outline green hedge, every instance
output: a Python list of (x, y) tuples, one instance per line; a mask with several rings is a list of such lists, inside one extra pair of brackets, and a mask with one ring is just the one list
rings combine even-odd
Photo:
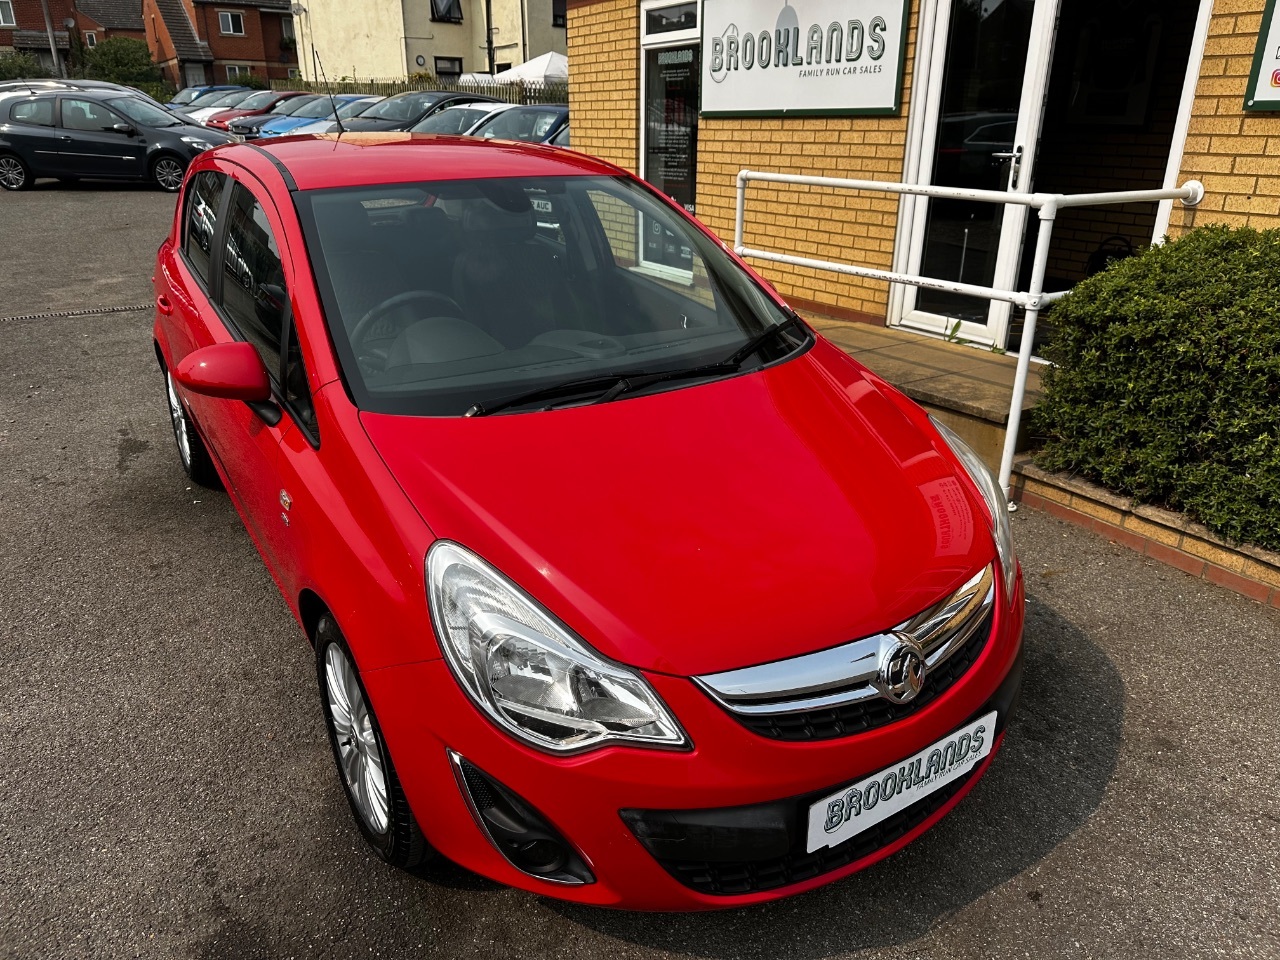
[(1054, 364), (1044, 376), (1045, 395), (1032, 416), (1033, 431), (1045, 444), (1036, 461), (1046, 469), (1076, 473), (1141, 502), (1166, 506), (1180, 511), (1228, 539), (1280, 550), (1280, 232), (1209, 226), (1118, 263), (1082, 283), (1051, 310), (1056, 335), (1045, 353)]

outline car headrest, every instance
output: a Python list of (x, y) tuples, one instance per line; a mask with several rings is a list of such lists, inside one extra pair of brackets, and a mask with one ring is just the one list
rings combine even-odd
[(506, 245), (524, 242), (534, 236), (535, 226), (532, 208), (526, 198), (523, 209), (515, 211), (504, 210), (485, 198), (467, 203), (463, 213), (461, 228), (465, 239), (471, 243), (497, 244)]
[(325, 202), (317, 202), (315, 209), (316, 220), (328, 248), (345, 251), (375, 249), (377, 245), (373, 227), (363, 204), (358, 200), (344, 198)]

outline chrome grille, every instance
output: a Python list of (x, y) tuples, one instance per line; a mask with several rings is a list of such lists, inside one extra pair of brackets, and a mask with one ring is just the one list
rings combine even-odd
[[(762, 736), (785, 740), (820, 740), (852, 735), (891, 723), (919, 710), (950, 688), (977, 660), (991, 632), (995, 590), (995, 564), (981, 570), (957, 591), (892, 630), (830, 649), (795, 658), (696, 678), (697, 682), (738, 721)], [(887, 661), (904, 643), (917, 645), (924, 659), (924, 679), (919, 694), (906, 703), (887, 695), (883, 683)]]

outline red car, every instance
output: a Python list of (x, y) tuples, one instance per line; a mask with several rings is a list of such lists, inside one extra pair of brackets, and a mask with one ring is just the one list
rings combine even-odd
[(761, 279), (678, 206), (620, 168), (562, 149), (464, 138), (350, 136), (219, 147), (194, 160), (157, 266), (155, 339), (182, 465), (195, 482), (224, 485), (314, 650), (321, 703), (338, 769), (360, 831), (383, 859), (408, 868), (436, 852), (492, 879), (551, 897), (629, 909), (708, 909), (757, 903), (827, 884), (899, 850), (953, 808), (993, 761), (1020, 685), (1024, 598), (1003, 496), (988, 470), (960, 439), (808, 327)]
[(205, 121), (205, 126), (226, 131), (230, 122), (243, 117), (272, 113), (278, 105), (300, 96), (309, 95), (302, 91), (278, 91), (264, 90), (253, 94), (235, 107), (214, 114)]

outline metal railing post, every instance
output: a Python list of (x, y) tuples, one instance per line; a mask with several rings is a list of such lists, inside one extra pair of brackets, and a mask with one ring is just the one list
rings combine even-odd
[(737, 189), (734, 250), (739, 251), (743, 247), (746, 188), (749, 171), (743, 168), (737, 175)]
[(1029, 291), (1031, 301), (1026, 311), (1000, 468), (999, 483), (1006, 497), (1010, 496), (1012, 467), (1018, 438), (1036, 327), (1040, 312), (1050, 246), (1058, 208), (1058, 199), (1050, 196), (1039, 208), (1039, 227)]

